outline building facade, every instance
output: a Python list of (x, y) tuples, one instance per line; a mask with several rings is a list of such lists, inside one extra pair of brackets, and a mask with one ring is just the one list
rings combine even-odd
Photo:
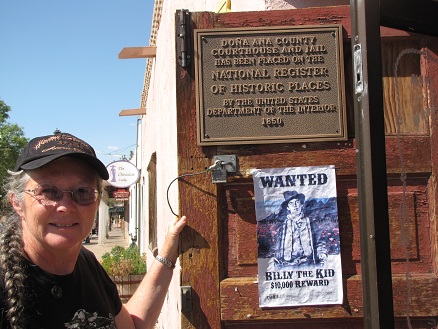
[[(138, 125), (138, 148), (135, 156), (137, 167), (142, 169), (139, 183), (131, 187), (129, 230), (148, 257), (149, 265), (164, 241), (167, 227), (175, 215), (188, 215), (190, 225), (181, 236), (181, 254), (157, 328), (363, 328), (367, 308), (363, 276), (366, 271), (361, 234), (364, 219), (359, 219), (360, 207), (356, 163), (358, 126), (355, 127), (354, 98), (360, 88), (352, 73), (356, 58), (351, 46), (354, 30), (348, 1), (251, 0), (211, 1), (156, 1), (148, 49), (153, 53), (147, 61)], [(338, 140), (315, 140), (267, 143), (250, 134), (252, 141), (239, 143), (234, 136), (228, 137), (228, 126), (220, 126), (224, 138), (216, 143), (203, 142), (198, 112), (200, 93), (199, 69), (194, 67), (200, 54), (195, 45), (195, 30), (286, 27), (301, 26), (321, 27), (334, 25), (341, 26), (342, 57), (338, 65), (345, 73), (345, 82), (339, 86), (345, 94), (345, 127), (348, 135)], [(396, 328), (435, 328), (438, 306), (432, 293), (437, 290), (437, 249), (436, 164), (434, 131), (435, 127), (436, 83), (432, 78), (438, 71), (437, 42), (433, 37), (382, 27), (382, 53), (384, 120), (388, 206), (390, 240), (387, 244), (391, 252), (390, 268), (392, 272), (393, 314)], [(257, 278), (257, 226), (254, 210), (254, 196), (251, 173), (255, 168), (335, 165), (337, 173), (339, 220), (340, 226), (344, 300), (341, 305), (265, 309), (258, 306)], [(238, 158), (235, 172), (225, 171), (225, 180), (215, 181), (209, 167), (225, 156)], [(250, 105), (258, 95), (247, 89), (241, 95)], [(291, 75), (290, 82), (300, 81)]]

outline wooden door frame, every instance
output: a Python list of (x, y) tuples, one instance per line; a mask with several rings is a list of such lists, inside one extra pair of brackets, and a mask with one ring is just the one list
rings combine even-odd
[[(220, 222), (222, 210), (218, 199), (221, 194), (221, 186), (212, 183), (210, 175), (199, 175), (179, 181), (180, 214), (186, 214), (190, 219), (189, 227), (185, 229), (181, 237), (181, 286), (192, 286), (192, 310), (183, 312), (181, 323), (183, 328), (222, 328), (221, 299), (220, 283), (223, 264), (220, 263), (221, 247), (221, 227)], [(215, 146), (201, 147), (197, 145), (196, 98), (194, 64), (184, 68), (177, 64), (176, 68), (178, 159), (178, 167), (179, 175), (203, 171), (213, 163), (213, 156), (220, 154), (239, 154), (240, 172), (236, 175), (246, 178), (250, 177), (245, 172), (255, 163), (268, 163), (268, 159), (263, 159), (263, 154), (251, 154), (245, 151), (245, 146)], [(245, 26), (259, 26), (319, 24), (342, 24), (344, 31), (344, 41), (348, 41), (351, 37), (350, 5), (326, 8), (312, 8), (311, 15), (308, 9), (288, 11), (275, 11), (259, 12), (248, 17), (245, 21)], [(210, 12), (191, 13), (191, 30), (198, 27), (207, 28), (242, 27), (242, 13), (230, 13), (218, 15)], [(423, 280), (430, 282), (430, 288), (437, 287), (436, 279), (437, 249), (436, 238), (438, 234), (437, 213), (435, 202), (430, 202), (431, 232), (435, 272), (435, 279), (430, 276)], [(436, 198), (436, 178), (434, 174), (438, 160), (438, 142), (434, 140), (432, 130), (431, 137), (432, 165), (433, 163), (431, 197)], [(349, 149), (338, 156), (349, 157), (352, 164), (343, 174), (355, 174), (355, 162), (353, 149)], [(358, 314), (351, 314), (340, 305), (333, 313), (344, 319), (358, 319)], [(345, 281), (346, 289), (360, 288), (360, 276)], [(406, 36), (410, 34), (388, 29), (382, 29), (382, 36)], [(272, 312), (272, 316), (279, 315), (281, 319), (287, 320), (289, 312)], [(400, 277), (392, 285), (402, 291), (402, 281)], [(438, 77), (438, 65), (432, 63), (431, 68)], [(438, 90), (438, 82), (435, 78), (429, 83)], [(438, 104), (437, 95), (432, 95), (432, 104)], [(350, 305), (355, 302), (361, 304), (361, 296), (357, 296), (357, 301), (350, 300)], [(438, 125), (436, 115), (432, 115), (432, 124)], [(255, 151), (269, 148), (253, 146)], [(291, 312), (298, 316), (298, 309)], [(231, 284), (228, 288), (233, 289)]]

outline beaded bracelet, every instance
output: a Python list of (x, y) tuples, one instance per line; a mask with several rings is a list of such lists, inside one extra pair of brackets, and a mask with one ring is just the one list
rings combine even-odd
[(158, 255), (154, 258), (156, 258), (156, 260), (160, 262), (170, 269), (174, 269), (175, 268), (175, 264), (174, 264), (170, 261), (165, 258), (162, 257)]

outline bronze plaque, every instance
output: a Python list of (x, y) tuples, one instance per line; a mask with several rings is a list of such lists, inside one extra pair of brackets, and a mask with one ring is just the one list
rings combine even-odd
[(320, 26), (274, 27), (225, 29), (195, 29), (195, 65), (197, 96), (197, 129), (199, 145), (252, 144), (347, 140), (344, 87), (342, 29), (341, 25), (322, 25)]

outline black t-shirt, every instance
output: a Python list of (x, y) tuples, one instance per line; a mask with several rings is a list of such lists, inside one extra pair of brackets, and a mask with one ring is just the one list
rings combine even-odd
[[(25, 311), (25, 316), (31, 320), (26, 328), (53, 329), (69, 328), (74, 329), (103, 328), (107, 329), (116, 328), (114, 318), (120, 312), (122, 305), (116, 286), (99, 263), (94, 254), (85, 248), (81, 249), (74, 271), (68, 275), (54, 275), (46, 272), (30, 262), (25, 261), (25, 269), (27, 276), (27, 284), (31, 287), (28, 290), (30, 302)], [(5, 296), (2, 292), (1, 308), (5, 305)], [(2, 323), (4, 323), (4, 312), (2, 312)], [(2, 324), (1, 329), (9, 327)]]

